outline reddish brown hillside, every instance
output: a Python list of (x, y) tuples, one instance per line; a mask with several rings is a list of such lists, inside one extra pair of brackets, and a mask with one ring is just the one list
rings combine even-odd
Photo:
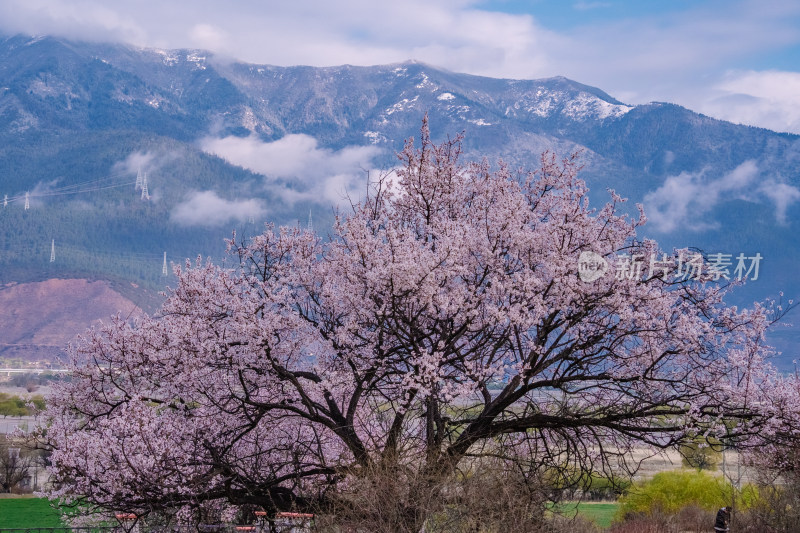
[(67, 343), (94, 323), (118, 313), (128, 316), (140, 312), (135, 304), (117, 292), (105, 281), (91, 281), (83, 279), (53, 279), (41, 282), (7, 285), (0, 287), (0, 360), (6, 363), (22, 360), (30, 362), (43, 359), (52, 359), (63, 352)]

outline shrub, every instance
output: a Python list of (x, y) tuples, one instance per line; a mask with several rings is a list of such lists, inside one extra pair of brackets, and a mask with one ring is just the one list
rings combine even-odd
[(584, 498), (590, 500), (615, 500), (630, 489), (632, 484), (629, 480), (615, 476), (605, 476), (594, 473), (584, 491)]
[(609, 500), (616, 500), (630, 488), (632, 483), (628, 478), (620, 476), (598, 472), (589, 473), (580, 471), (575, 472), (568, 469), (548, 468), (542, 475), (542, 482), (549, 486), (551, 498), (555, 501), (586, 500), (590, 501)]
[(736, 530), (745, 533), (759, 533), (766, 531), (777, 533), (792, 533), (797, 531), (800, 521), (800, 451), (795, 444), (790, 443), (779, 447), (767, 447), (748, 451), (744, 458), (746, 463), (754, 470), (757, 492), (747, 511), (735, 519)]
[(321, 532), (394, 532), (411, 530), (409, 525), (417, 521), (413, 513), (422, 511), (429, 517), (424, 530), (433, 533), (459, 533), (476, 532), (489, 533), (518, 530), (529, 532), (566, 533), (593, 531), (582, 518), (574, 530), (572, 521), (564, 517), (547, 517), (547, 492), (539, 479), (503, 462), (488, 459), (479, 464), (475, 464), (470, 471), (446, 481), (418, 477), (411, 469), (398, 466), (390, 469), (363, 470), (327, 498), (325, 507), (316, 511), (315, 527)]
[(731, 487), (723, 477), (712, 475), (704, 471), (688, 470), (662, 472), (655, 475), (651, 480), (637, 484), (622, 498), (618, 518), (636, 514), (643, 515), (651, 515), (655, 513), (676, 514), (683, 508), (691, 505), (709, 511), (716, 510), (731, 502)]

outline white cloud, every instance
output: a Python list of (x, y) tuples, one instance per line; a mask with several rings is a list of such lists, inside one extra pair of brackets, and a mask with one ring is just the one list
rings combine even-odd
[[(678, 226), (689, 222), (690, 207), (693, 214), (697, 214), (694, 204), (698, 203), (697, 193), (703, 187), (700, 183), (701, 176), (685, 172), (677, 176), (671, 176), (666, 179), (663, 185), (656, 190), (646, 195), (644, 199), (644, 205), (649, 225), (654, 226), (657, 231), (668, 233), (674, 231)], [(694, 220), (694, 229), (701, 230), (707, 228), (709, 224), (703, 223), (699, 228), (698, 221)], [(699, 212), (704, 213), (708, 210), (701, 203)]]
[(165, 164), (175, 159), (178, 155), (172, 152), (135, 151), (129, 154), (125, 159), (114, 164), (111, 171), (114, 173), (124, 172), (129, 174), (136, 175), (139, 171), (151, 173), (156, 172)]
[(0, 5), (0, 29), (12, 33), (25, 33), (35, 35), (53, 34), (77, 39), (140, 42), (148, 39), (147, 30), (136, 21), (136, 17), (131, 16), (117, 5), (93, 0), (76, 1), (54, 0), (4, 0)]
[(228, 224), (234, 221), (243, 222), (250, 218), (261, 219), (265, 216), (266, 210), (260, 200), (253, 199), (241, 200), (228, 200), (221, 198), (213, 191), (195, 191), (188, 195), (187, 199), (175, 207), (172, 212), (170, 218), (173, 222), (186, 226), (198, 226), (213, 227)]
[(714, 94), (706, 101), (698, 104), (698, 110), (715, 117), (742, 124), (753, 124), (779, 131), (800, 133), (800, 72), (772, 71), (755, 71), (733, 72), (726, 75), (724, 79), (713, 87)]
[(770, 180), (762, 185), (758, 190), (774, 202), (776, 211), (776, 219), (779, 224), (784, 225), (787, 223), (786, 212), (790, 205), (800, 200), (800, 192), (797, 188), (784, 183), (778, 183), (773, 180)]
[(250, 62), (283, 65), (309, 64), (322, 66), (343, 64), (372, 65), (416, 59), (460, 71), (479, 73), (511, 71), (529, 76), (543, 70), (544, 40), (553, 33), (537, 25), (532, 16), (477, 9), (467, 0), (387, 2), (344, 0), (340, 2), (263, 2), (255, 0), (239, 1), (234, 8), (224, 3), (199, 3), (186, 1), (124, 0), (112, 3), (96, 0), (8, 0), (0, 3), (0, 29), (13, 33), (20, 32), (33, 34), (52, 33), (74, 38), (120, 40), (143, 46), (182, 48), (189, 46), (208, 47), (220, 54)]
[(771, 180), (756, 186), (760, 174), (757, 164), (750, 159), (741, 164), (731, 172), (718, 179), (707, 180), (704, 173), (694, 173), (684, 172), (676, 176), (669, 176), (661, 187), (645, 195), (644, 204), (649, 224), (655, 227), (656, 231), (669, 233), (679, 228), (698, 231), (716, 227), (716, 222), (707, 220), (707, 216), (718, 204), (734, 199), (759, 202), (765, 199), (774, 202), (776, 219), (781, 224), (786, 223), (786, 210), (793, 203), (800, 199), (800, 190), (792, 186)]
[(264, 142), (254, 136), (246, 137), (205, 138), (200, 143), (204, 151), (214, 154), (230, 162), (265, 176), (268, 187), (288, 202), (303, 200), (334, 204), (339, 204), (348, 192), (363, 188), (366, 182), (366, 171), (371, 168), (371, 160), (381, 152), (376, 146), (350, 146), (337, 151), (319, 147), (315, 138), (303, 134), (291, 134), (273, 142)]
[(200, 23), (191, 28), (190, 32), (190, 36), (193, 46), (204, 49), (213, 50), (225, 50), (228, 39), (224, 31), (210, 24)]
[(113, 174), (125, 174), (129, 175), (132, 181), (140, 171), (146, 175), (148, 182), (148, 190), (151, 202), (158, 202), (161, 198), (161, 191), (160, 182), (165, 178), (164, 174), (159, 172), (163, 166), (173, 161), (180, 156), (177, 152), (171, 151), (136, 151), (130, 153), (125, 159), (114, 164), (111, 170)]
[(657, 230), (664, 232), (671, 232), (679, 226), (697, 231), (717, 226), (714, 222), (704, 220), (704, 216), (722, 202), (733, 199), (757, 200), (753, 193), (753, 185), (759, 174), (759, 169), (754, 161), (750, 160), (741, 164), (728, 174), (715, 180), (705, 180), (704, 173), (695, 174), (684, 172), (677, 176), (668, 177), (663, 186), (645, 196), (645, 206), (649, 220), (655, 225)]

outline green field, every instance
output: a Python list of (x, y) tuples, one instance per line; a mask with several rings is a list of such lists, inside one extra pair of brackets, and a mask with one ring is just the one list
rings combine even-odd
[[(47, 499), (31, 497), (18, 497), (6, 498), (0, 497), (0, 528), (59, 527), (63, 525), (56, 510), (51, 507)], [(579, 503), (566, 503), (561, 506), (561, 511), (569, 517), (576, 511), (580, 514), (592, 520), (601, 527), (605, 528), (609, 527), (618, 507), (617, 503), (602, 503), (583, 502)]]
[(565, 503), (561, 505), (561, 511), (567, 516), (573, 516), (576, 511), (581, 515), (593, 521), (599, 526), (603, 528), (609, 528), (619, 506), (617, 503), (605, 503), (581, 502), (579, 503)]
[(58, 527), (63, 525), (57, 511), (50, 507), (49, 501), (45, 498), (25, 497), (15, 497), (11, 498), (0, 498), (0, 528)]

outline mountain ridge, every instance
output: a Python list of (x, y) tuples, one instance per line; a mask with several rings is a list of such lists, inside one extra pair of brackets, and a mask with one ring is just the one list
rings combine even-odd
[[(800, 293), (800, 286), (789, 270), (800, 258), (796, 227), (800, 220), (795, 193), (800, 194), (800, 136), (716, 120), (671, 103), (626, 104), (601, 90), (560, 76), (536, 80), (499, 79), (456, 73), (415, 61), (376, 66), (286, 67), (243, 63), (199, 50), (140, 49), (120, 44), (78, 42), (52, 37), (0, 36), (0, 198), (7, 194), (13, 201), (0, 209), (0, 282), (30, 281), (69, 276), (111, 279), (157, 288), (171, 281), (162, 274), (163, 253), (171, 264), (201, 254), (219, 258), (231, 229), (250, 236), (266, 222), (298, 224), (312, 214), (318, 228), (328, 226), (340, 188), (359, 191), (368, 171), (392, 168), (405, 139), (417, 136), (422, 116), (428, 113), (434, 140), (465, 131), (464, 158), (502, 159), (514, 167), (536, 168), (539, 155), (547, 149), (564, 156), (580, 150), (593, 203), (608, 201), (606, 187), (645, 205), (654, 216), (642, 235), (655, 237), (666, 246), (694, 246), (714, 251), (741, 246), (749, 255), (760, 250), (774, 267), (761, 286), (743, 291), (759, 299), (782, 288), (790, 294)], [(132, 185), (138, 170), (148, 174), (151, 198), (144, 202)], [(209, 216), (185, 216), (193, 209), (208, 209)], [(52, 241), (57, 249), (57, 261), (48, 263)], [(85, 185), (103, 179), (108, 189)], [(31, 198), (30, 210), (21, 209), (27, 193)]]

